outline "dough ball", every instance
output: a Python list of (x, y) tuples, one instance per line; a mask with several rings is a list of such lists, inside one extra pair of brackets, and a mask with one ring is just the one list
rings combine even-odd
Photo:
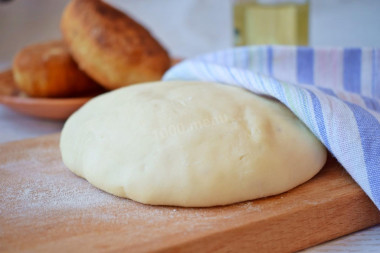
[(240, 88), (213, 83), (201, 82), (170, 81), (142, 84), (124, 88), (96, 97), (71, 116), (64, 126), (60, 144), (63, 160), (66, 166), (76, 174), (86, 179), (95, 186), (107, 192), (143, 203), (155, 205), (170, 205), (190, 207), (202, 207), (229, 204), (277, 194), (287, 191), (312, 178), (323, 166), (326, 160), (326, 151), (324, 147), (295, 115), (282, 104), (274, 100), (256, 95)]
[(168, 55), (164, 48), (151, 35), (147, 30), (128, 16), (100, 0), (72, 0), (66, 8), (63, 14), (61, 24), (61, 29), (65, 40), (74, 58), (85, 72), (104, 87), (108, 89), (114, 89), (136, 83), (159, 80), (164, 73), (170, 66), (170, 60)]
[(34, 97), (64, 97), (85, 95), (89, 93), (101, 90), (101, 87), (98, 85), (83, 72), (79, 70), (77, 65), (69, 54), (68, 50), (62, 41), (52, 41), (29, 46), (21, 50), (15, 57), (13, 63), (13, 77), (18, 88), (29, 96)]

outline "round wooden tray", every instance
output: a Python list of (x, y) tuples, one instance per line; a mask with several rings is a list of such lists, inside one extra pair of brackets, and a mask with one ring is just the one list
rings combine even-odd
[[(65, 120), (74, 112), (93, 97), (102, 93), (98, 93), (85, 97), (61, 98), (37, 98), (29, 97), (21, 93), (14, 81), (13, 78), (12, 70), (7, 70), (0, 73), (0, 103), (14, 110), (27, 115), (48, 119)], [(171, 60), (172, 66), (181, 61), (182, 60), (175, 58)]]
[(36, 98), (28, 97), (24, 95), (18, 90), (16, 85), (14, 82), (12, 72), (11, 70), (8, 70), (0, 73), (0, 103), (14, 110), (27, 115), (34, 116), (47, 119), (52, 119), (63, 120), (68, 118), (72, 113), (78, 109), (89, 100), (94, 96), (83, 97), (67, 98)]

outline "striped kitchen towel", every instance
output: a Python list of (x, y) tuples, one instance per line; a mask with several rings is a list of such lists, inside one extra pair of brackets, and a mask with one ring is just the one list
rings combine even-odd
[(320, 48), (277, 46), (251, 46), (231, 49), (204, 55), (181, 62), (170, 69), (164, 76), (163, 80), (192, 80), (213, 81), (245, 88), (255, 93), (268, 95), (276, 98), (290, 108), (310, 129), (337, 159), (377, 206), (380, 210), (380, 49), (360, 48)]

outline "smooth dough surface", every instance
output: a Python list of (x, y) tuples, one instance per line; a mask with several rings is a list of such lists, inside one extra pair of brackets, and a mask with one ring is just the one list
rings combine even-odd
[(141, 84), (119, 89), (97, 97), (90, 101), (68, 119), (62, 132), (60, 146), (63, 160), (66, 166), (77, 175), (86, 179), (95, 186), (107, 192), (143, 203), (157, 205), (194, 206), (194, 207), (222, 205), (278, 194), (291, 189), (313, 177), (323, 166), (326, 160), (326, 151), (323, 146), (297, 117), (282, 104), (271, 99), (261, 97), (240, 88), (213, 83), (176, 81)]

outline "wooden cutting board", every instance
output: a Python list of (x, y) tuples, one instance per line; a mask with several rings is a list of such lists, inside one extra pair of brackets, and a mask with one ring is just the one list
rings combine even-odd
[(380, 214), (370, 200), (333, 158), (329, 159), (324, 169), (310, 181), (286, 193), (272, 197), (227, 206), (210, 208), (185, 208), (143, 205), (133, 201), (112, 196), (93, 187), (86, 181), (73, 174), (62, 164), (58, 146), (59, 134), (0, 145), (0, 251), (71, 252), (105, 252), (111, 251), (134, 252), (217, 252), (285, 252), (298, 250), (380, 223)]

